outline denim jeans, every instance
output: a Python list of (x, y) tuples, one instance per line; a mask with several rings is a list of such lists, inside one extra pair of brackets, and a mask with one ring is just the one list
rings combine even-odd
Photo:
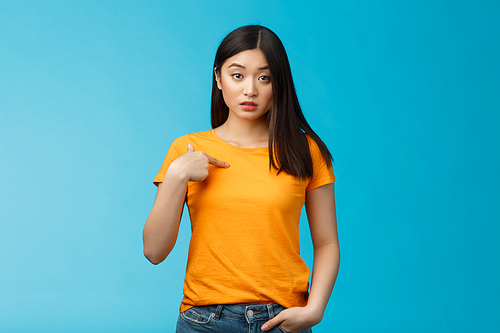
[[(176, 333), (201, 332), (238, 333), (253, 333), (262, 332), (261, 327), (265, 322), (274, 317), (285, 308), (277, 303), (272, 303), (268, 304), (229, 305), (214, 305), (193, 307), (182, 313), (178, 317)], [(266, 332), (273, 333), (287, 333), (278, 326)], [(307, 329), (300, 333), (312, 333), (311, 329)]]

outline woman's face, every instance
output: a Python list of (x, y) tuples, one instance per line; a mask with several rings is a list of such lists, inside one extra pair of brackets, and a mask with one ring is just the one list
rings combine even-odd
[(254, 120), (264, 116), (270, 110), (272, 103), (272, 86), (269, 68), (263, 52), (259, 49), (254, 49), (241, 52), (232, 57), (228, 58), (222, 66), (220, 74), (215, 73), (218, 87), (222, 92), (224, 100), (231, 113), (241, 119)]

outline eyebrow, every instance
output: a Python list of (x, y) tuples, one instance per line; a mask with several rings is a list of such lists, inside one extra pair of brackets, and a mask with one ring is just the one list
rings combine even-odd
[[(230, 65), (229, 64), (228, 68), (235, 67), (239, 68), (246, 69), (244, 66), (236, 63), (234, 63)], [(266, 66), (258, 68), (258, 70), (268, 70), (269, 68), (269, 66)]]

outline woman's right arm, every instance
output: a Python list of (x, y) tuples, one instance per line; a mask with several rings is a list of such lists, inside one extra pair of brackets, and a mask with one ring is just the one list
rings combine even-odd
[(174, 246), (178, 235), (179, 225), (182, 214), (184, 203), (186, 199), (186, 192), (188, 181), (203, 181), (208, 175), (209, 164), (224, 168), (228, 168), (229, 164), (218, 160), (200, 151), (195, 152), (192, 145), (188, 144), (187, 153), (174, 160), (167, 169), (163, 182), (159, 183), (157, 192), (153, 207), (144, 227), (143, 234), (144, 254), (149, 261), (155, 265), (161, 263), (168, 255)]
[(177, 175), (169, 172), (170, 168), (167, 171), (163, 182), (158, 184), (157, 192), (153, 206), (144, 227), (143, 234), (144, 254), (149, 261), (155, 265), (161, 263), (168, 255), (172, 249), (176, 241), (186, 195), (187, 179), (183, 179)]

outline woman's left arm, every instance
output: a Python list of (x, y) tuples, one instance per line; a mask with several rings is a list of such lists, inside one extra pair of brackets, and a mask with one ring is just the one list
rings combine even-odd
[(322, 319), (336, 279), (339, 267), (340, 259), (340, 254), (337, 229), (335, 204), (334, 189), (334, 184), (328, 184), (306, 192), (306, 208), (314, 249), (314, 259), (310, 294), (307, 306), (286, 309), (263, 325), (262, 330), (268, 330), (278, 325), (286, 332), (294, 333), (298, 333), (319, 323)]

